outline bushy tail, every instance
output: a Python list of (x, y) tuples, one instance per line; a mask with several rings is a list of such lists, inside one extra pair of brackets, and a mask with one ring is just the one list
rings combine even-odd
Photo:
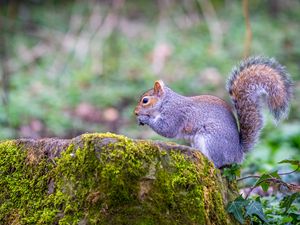
[(251, 149), (258, 139), (263, 125), (263, 121), (261, 113), (261, 97), (264, 96), (270, 111), (278, 122), (287, 115), (289, 110), (289, 103), (292, 96), (292, 83), (287, 72), (283, 66), (273, 59), (261, 57), (251, 57), (242, 62), (238, 67), (234, 68), (228, 81), (227, 85), (227, 89), (235, 106), (240, 126), (240, 134), (241, 144), (243, 151), (247, 151)]

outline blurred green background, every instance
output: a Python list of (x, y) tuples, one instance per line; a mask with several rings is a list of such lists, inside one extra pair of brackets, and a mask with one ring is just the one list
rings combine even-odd
[(300, 36), (300, 1), (290, 0), (250, 0), (248, 10), (253, 40), (246, 45), (246, 27), (242, 1), (216, 0), (182, 0), (136, 1), (114, 0), (88, 1), (80, 0), (60, 1), (56, 0), (6, 1), (1, 0), (0, 5), (1, 19), (0, 17), (1, 70), (0, 139), (23, 137), (39, 138), (55, 136), (65, 138), (70, 138), (86, 132), (114, 132), (134, 138), (162, 139), (149, 128), (138, 126), (132, 112), (141, 93), (150, 88), (156, 79), (163, 79), (171, 88), (184, 95), (213, 94), (229, 101), (225, 88), (227, 78), (232, 68), (247, 54), (274, 57), (288, 69), (294, 81), (295, 91), (289, 118), (275, 127), (269, 114), (265, 113), (266, 123), (261, 140), (254, 150), (248, 155), (244, 165), (248, 170), (269, 169), (282, 159), (300, 159)]

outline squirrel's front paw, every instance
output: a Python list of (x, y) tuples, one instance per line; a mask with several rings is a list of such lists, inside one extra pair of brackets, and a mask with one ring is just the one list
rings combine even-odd
[(149, 123), (149, 119), (151, 118), (147, 115), (139, 115), (137, 118), (139, 125), (143, 125), (142, 126), (146, 124), (147, 126)]

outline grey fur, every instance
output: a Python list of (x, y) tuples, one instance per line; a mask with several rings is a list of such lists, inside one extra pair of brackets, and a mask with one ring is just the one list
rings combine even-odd
[[(243, 123), (244, 127), (256, 127), (251, 131), (241, 129), (241, 140), (243, 151), (249, 151), (254, 146), (258, 139), (263, 125), (263, 120), (261, 112), (262, 100), (266, 101), (269, 109), (277, 122), (287, 116), (289, 111), (289, 105), (292, 95), (293, 86), (289, 75), (284, 66), (281, 65), (273, 58), (260, 57), (251, 57), (245, 60), (232, 70), (231, 75), (227, 82), (227, 90), (232, 97), (233, 88), (233, 83), (240, 78), (239, 77), (244, 70), (254, 65), (263, 65), (276, 71), (284, 85), (283, 89), (278, 88), (276, 83), (260, 83), (257, 81), (253, 81), (249, 75), (248, 83), (243, 87), (244, 91), (242, 92), (243, 96), (238, 96), (241, 98), (238, 102), (232, 98), (238, 116), (238, 120)], [(271, 103), (274, 99), (282, 97), (284, 96), (283, 104), (276, 108), (272, 107)], [(247, 115), (244, 109), (251, 109), (255, 108)], [(267, 98), (260, 98), (264, 96)]]
[(293, 84), (290, 78), (290, 76), (285, 67), (279, 63), (273, 58), (269, 58), (261, 56), (253, 56), (255, 57), (250, 57), (240, 63), (238, 66), (234, 67), (230, 74), (230, 76), (227, 82), (226, 87), (227, 91), (231, 94), (233, 82), (237, 79), (243, 70), (251, 66), (256, 65), (264, 65), (274, 69), (281, 76), (282, 80), (284, 82), (286, 93), (287, 91), (287, 98), (284, 105), (283, 104), (281, 108), (275, 110), (270, 108), (270, 111), (273, 115), (276, 120), (280, 120), (284, 118), (288, 115), (289, 109), (289, 103), (291, 98), (293, 94)]
[[(252, 83), (246, 84), (245, 91), (239, 100), (233, 100), (240, 124), (241, 130), (239, 131), (236, 118), (230, 108), (226, 103), (214, 96), (204, 96), (200, 99), (193, 97), (187, 97), (177, 94), (169, 88), (163, 85), (163, 96), (157, 97), (158, 101), (151, 107), (137, 107), (136, 113), (139, 123), (148, 125), (156, 132), (164, 137), (184, 139), (191, 143), (192, 147), (198, 149), (211, 160), (214, 162), (215, 166), (219, 168), (223, 166), (242, 162), (245, 152), (251, 148), (255, 143), (259, 136), (259, 132), (262, 128), (263, 124), (262, 117), (260, 112), (261, 104), (261, 95), (266, 94), (275, 98), (279, 91), (274, 88), (272, 90), (272, 85), (276, 86), (278, 84), (266, 83), (267, 88), (262, 87), (261, 83), (255, 81)], [(274, 69), (280, 76), (285, 85), (286, 98), (283, 105), (278, 108), (273, 109), (269, 103), (270, 110), (278, 121), (287, 114), (289, 102), (292, 95), (292, 84), (288, 74), (283, 66), (282, 66), (273, 59), (261, 57), (252, 57), (242, 62), (239, 66), (234, 68), (227, 83), (227, 89), (231, 95), (233, 91), (233, 84), (239, 77), (243, 70), (253, 65), (263, 65)], [(152, 89), (145, 93), (154, 96)], [(244, 138), (249, 137), (250, 143)], [(256, 120), (253, 124), (252, 118)], [(246, 132), (242, 129), (246, 128)]]
[[(164, 137), (184, 139), (188, 141), (196, 148), (203, 152), (207, 157), (213, 161), (216, 167), (219, 167), (237, 162), (241, 162), (243, 158), (243, 153), (241, 150), (238, 131), (236, 121), (232, 113), (224, 107), (210, 103), (200, 102), (195, 103), (191, 98), (180, 95), (165, 86), (165, 95), (162, 100), (163, 104), (158, 103), (152, 114), (160, 113), (159, 120), (152, 116), (139, 115), (138, 119), (145, 124), (149, 125), (153, 130)], [(194, 139), (200, 136), (204, 138), (207, 151), (203, 151), (203, 146), (200, 146)], [(190, 133), (186, 135), (182, 133), (183, 128), (188, 124), (192, 124), (194, 128)]]

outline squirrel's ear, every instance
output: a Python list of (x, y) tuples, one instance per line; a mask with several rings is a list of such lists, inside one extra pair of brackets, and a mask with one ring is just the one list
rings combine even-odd
[(159, 95), (157, 96), (162, 96), (164, 93), (164, 86), (165, 86), (163, 81), (161, 80), (157, 80), (156, 82), (155, 80), (154, 87), (154, 94)]

